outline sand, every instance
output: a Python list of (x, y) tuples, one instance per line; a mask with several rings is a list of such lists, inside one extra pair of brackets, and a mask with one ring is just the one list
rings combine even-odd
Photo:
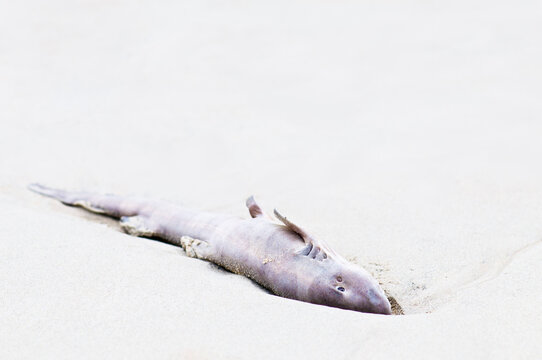
[[(541, 162), (542, 64), (540, 6), (535, 2), (372, 3), (308, 1), (257, 3), (245, 2), (55, 1), (4, 2), (0, 12), (0, 358), (24, 358), (349, 359), (542, 358), (542, 174)], [(30, 193), (25, 187), (31, 181), (64, 188), (168, 199), (198, 209), (248, 216), (243, 200), (253, 193), (268, 211), (276, 207), (354, 262), (370, 270), (406, 315), (376, 316), (298, 302), (270, 295), (246, 278), (231, 274), (206, 262), (186, 257), (180, 248), (123, 234), (115, 222)]]

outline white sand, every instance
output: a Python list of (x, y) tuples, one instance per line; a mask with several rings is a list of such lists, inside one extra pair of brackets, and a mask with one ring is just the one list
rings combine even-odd
[[(255, 2), (69, 1), (4, 1), (0, 12), (0, 358), (187, 358), (192, 359), (367, 358), (542, 358), (542, 140), (542, 65), (540, 6), (535, 2), (370, 3), (340, 2)], [(370, 270), (403, 307), (406, 316), (375, 316), (312, 305), (271, 296), (247, 279), (220, 270), (210, 264), (184, 256), (182, 249), (122, 234), (113, 222), (29, 193), (24, 186), (35, 181), (58, 187), (166, 198), (196, 208), (249, 216), (243, 204), (246, 197), (254, 193), (268, 210), (275, 207), (333, 245), (342, 254)]]

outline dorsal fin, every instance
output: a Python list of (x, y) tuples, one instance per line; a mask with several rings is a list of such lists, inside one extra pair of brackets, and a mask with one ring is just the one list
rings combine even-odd
[(250, 215), (254, 218), (265, 215), (259, 205), (255, 202), (254, 196), (250, 196), (246, 201), (246, 205), (249, 210)]
[(308, 243), (312, 242), (312, 240), (310, 236), (302, 229), (298, 226), (290, 221), (285, 217), (278, 212), (277, 209), (274, 209), (274, 213), (277, 218), (288, 228), (292, 231), (296, 233), (303, 238), (304, 242), (308, 244)]

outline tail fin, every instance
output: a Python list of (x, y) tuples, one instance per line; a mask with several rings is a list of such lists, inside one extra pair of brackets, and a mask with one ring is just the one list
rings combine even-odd
[(79, 191), (74, 192), (51, 188), (35, 183), (29, 185), (28, 189), (39, 194), (56, 199), (67, 205), (75, 206), (79, 206), (92, 212), (109, 215), (113, 217), (119, 218), (123, 216), (133, 216), (138, 214), (139, 210), (146, 206), (148, 207), (149, 202), (131, 198), (128, 199), (120, 196), (110, 195), (105, 195)]
[(72, 194), (66, 191), (47, 187), (37, 183), (33, 183), (28, 185), (28, 189), (36, 193), (49, 197), (56, 199), (60, 201), (65, 204), (73, 205), (74, 198)]

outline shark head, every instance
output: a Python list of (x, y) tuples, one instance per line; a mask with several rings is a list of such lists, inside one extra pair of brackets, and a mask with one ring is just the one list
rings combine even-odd
[(342, 260), (337, 261), (329, 257), (324, 260), (320, 261), (318, 265), (310, 265), (312, 276), (302, 277), (311, 282), (306, 293), (307, 300), (313, 303), (368, 313), (382, 314), (391, 315), (391, 306), (384, 292), (376, 280), (365, 270), (361, 268)]
[(275, 210), (275, 216), (285, 225), (287, 229), (301, 238), (306, 246), (297, 252), (298, 260), (297, 284), (298, 288), (297, 296), (304, 298), (308, 302), (357, 311), (380, 314), (391, 314), (391, 304), (379, 284), (366, 270), (347, 261), (330, 248), (325, 242), (316, 240), (305, 231)]
[[(286, 265), (280, 268), (271, 288), (273, 292), (282, 296), (322, 305), (369, 313), (391, 315), (391, 304), (379, 284), (366, 270), (349, 262), (339, 255), (323, 242), (315, 239), (304, 230), (282, 215), (275, 208), (274, 215), (283, 224), (284, 230), (280, 232), (280, 236), (289, 239), (285, 242), (305, 244), (296, 249), (292, 259), (287, 256)], [(247, 206), (253, 218), (265, 218), (263, 211), (252, 197), (247, 200)]]

